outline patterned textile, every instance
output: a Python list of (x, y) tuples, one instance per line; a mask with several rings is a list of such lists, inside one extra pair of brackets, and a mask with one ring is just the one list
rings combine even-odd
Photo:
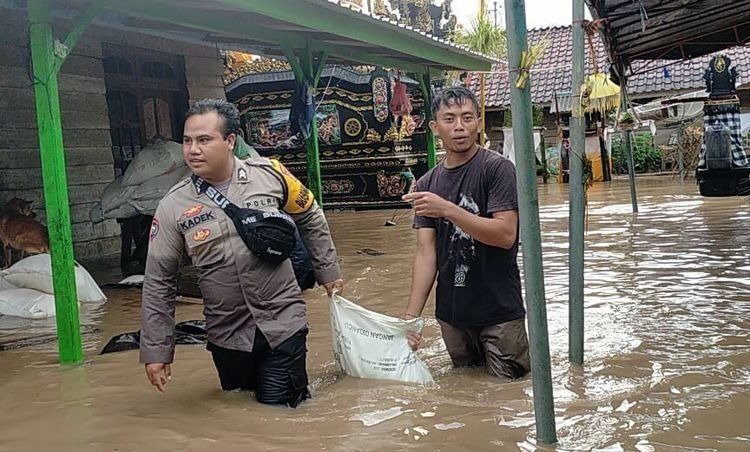
[[(738, 167), (749, 166), (748, 158), (742, 146), (741, 133), (740, 117), (739, 113), (728, 113), (708, 114), (704, 116), (704, 124), (706, 128), (712, 127), (716, 130), (720, 130), (725, 126), (730, 130), (732, 146), (732, 160), (733, 166)], [(704, 140), (701, 146), (698, 168), (706, 168), (706, 146)]]

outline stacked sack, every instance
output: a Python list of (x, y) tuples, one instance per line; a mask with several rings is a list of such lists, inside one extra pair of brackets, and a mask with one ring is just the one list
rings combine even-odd
[(91, 222), (97, 223), (108, 219), (129, 218), (140, 214), (153, 216), (158, 203), (171, 187), (191, 173), (183, 160), (181, 144), (171, 141), (158, 141), (153, 144), (143, 148), (136, 156), (127, 168), (123, 175), (116, 178), (104, 191), (100, 202), (93, 207), (90, 213)]
[[(55, 309), (54, 294), (50, 256), (46, 254), (38, 254), (21, 260), (9, 268), (0, 272), (0, 315), (4, 315), (35, 319), (55, 316)], [(106, 301), (106, 297), (89, 273), (80, 264), (75, 263), (75, 275), (77, 294), (80, 303), (102, 303)]]

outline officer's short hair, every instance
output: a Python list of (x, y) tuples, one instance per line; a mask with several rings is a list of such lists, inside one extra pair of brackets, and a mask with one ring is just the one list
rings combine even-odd
[(222, 120), (223, 124), (222, 136), (225, 140), (232, 133), (239, 135), (240, 129), (240, 116), (237, 107), (233, 104), (223, 99), (215, 98), (207, 98), (196, 101), (190, 108), (186, 114), (185, 119), (186, 120), (195, 115), (200, 115), (212, 112), (216, 112)]
[(480, 111), (479, 104), (473, 92), (466, 88), (458, 86), (445, 89), (439, 92), (432, 101), (431, 108), (432, 118), (436, 117), (437, 113), (441, 106), (450, 107), (454, 105), (461, 105), (468, 101), (472, 103), (478, 116), (480, 115)]

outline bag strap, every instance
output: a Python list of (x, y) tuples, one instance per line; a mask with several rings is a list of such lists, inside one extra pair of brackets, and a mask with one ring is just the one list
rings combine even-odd
[(193, 184), (199, 194), (205, 194), (232, 219), (234, 220), (239, 208), (229, 200), (211, 184), (195, 174), (194, 173), (191, 177)]

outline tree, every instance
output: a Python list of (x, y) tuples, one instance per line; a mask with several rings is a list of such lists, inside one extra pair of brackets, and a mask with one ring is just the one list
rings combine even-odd
[[(502, 59), (506, 56), (507, 48), (507, 44), (505, 30), (495, 25), (488, 16), (484, 0), (480, 0), (480, 9), (475, 19), (472, 19), (469, 29), (457, 28), (452, 36), (452, 40), (458, 44), (463, 45), (472, 50), (491, 57)], [(481, 118), (480, 143), (483, 147), (485, 143), (485, 73), (479, 73), (480, 89), (480, 100)]]

